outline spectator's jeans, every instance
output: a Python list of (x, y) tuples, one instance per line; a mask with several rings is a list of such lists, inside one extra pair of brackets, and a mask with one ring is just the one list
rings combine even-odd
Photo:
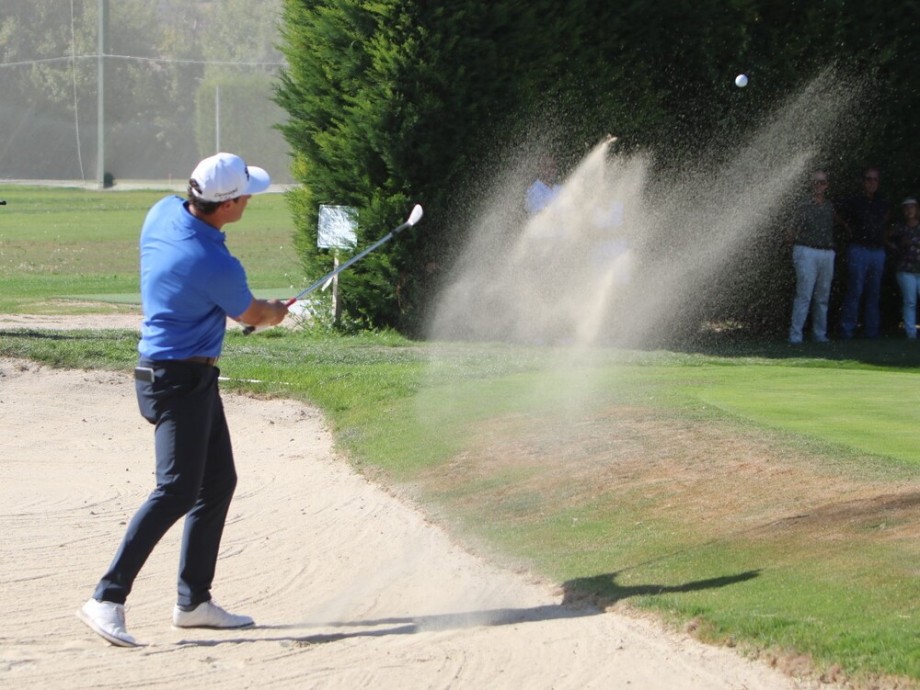
[(896, 279), (902, 294), (902, 319), (904, 324), (905, 334), (908, 339), (916, 339), (917, 335), (916, 326), (917, 326), (916, 315), (917, 299), (920, 292), (920, 274), (908, 272), (896, 272)]
[(841, 317), (841, 335), (845, 338), (851, 338), (854, 334), (859, 318), (860, 305), (864, 303), (864, 316), (863, 321), (864, 335), (869, 338), (878, 337), (880, 328), (880, 298), (882, 277), (885, 263), (885, 252), (883, 248), (869, 247), (861, 245), (851, 245), (847, 251), (847, 262), (848, 266), (847, 287)]
[(796, 294), (793, 302), (791, 323), (789, 333), (789, 342), (800, 343), (803, 339), (803, 328), (810, 309), (813, 339), (818, 342), (827, 341), (827, 313), (834, 268), (835, 253), (833, 249), (819, 249), (796, 244), (793, 248), (793, 261), (796, 277)]

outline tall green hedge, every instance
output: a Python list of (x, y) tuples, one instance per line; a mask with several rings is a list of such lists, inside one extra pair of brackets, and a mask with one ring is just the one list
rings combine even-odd
[[(920, 45), (914, 27), (920, 13), (918, 3), (858, 3), (853, 0), (778, 3), (765, 0), (550, 0), (434, 3), (420, 0), (284, 0), (282, 49), (288, 62), (275, 96), (289, 117), (282, 129), (294, 155), (293, 175), (302, 186), (291, 195), (305, 270), (312, 278), (330, 269), (332, 259), (316, 247), (316, 222), (319, 203), (347, 204), (359, 208), (359, 246), (367, 245), (404, 220), (414, 202), (423, 203), (427, 216), (419, 228), (376, 252), (340, 278), (347, 315), (362, 326), (392, 326), (411, 334), (418, 331), (428, 301), (464, 239), (474, 201), (528, 141), (538, 140), (565, 162), (574, 162), (607, 133), (619, 135), (621, 147), (651, 150), (663, 172), (711, 146), (720, 132), (751, 129), (773, 105), (832, 64), (870, 85), (845, 149), (828, 150), (825, 161), (842, 193), (866, 161), (882, 165), (886, 190), (893, 196), (920, 192), (920, 170), (913, 162), (920, 100), (912, 67)], [(776, 311), (772, 323), (784, 319), (788, 304), (775, 301), (755, 308)], [(732, 82), (740, 71), (751, 74), (751, 86), (742, 92)], [(731, 304), (732, 313), (744, 313), (746, 305)], [(757, 314), (757, 323), (771, 323), (770, 315)]]

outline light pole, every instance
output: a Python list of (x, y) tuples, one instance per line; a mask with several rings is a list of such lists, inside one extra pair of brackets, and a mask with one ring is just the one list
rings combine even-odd
[(108, 0), (99, 0), (98, 7), (98, 26), (97, 83), (97, 182), (99, 189), (103, 189), (105, 185), (105, 108), (104, 85), (104, 62), (108, 17)]
[(215, 153), (219, 153), (221, 151), (220, 142), (220, 85), (216, 83), (215, 88)]

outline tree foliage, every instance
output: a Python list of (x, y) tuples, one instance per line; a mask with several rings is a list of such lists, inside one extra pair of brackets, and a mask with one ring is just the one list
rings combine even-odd
[[(272, 129), (284, 116), (271, 97), (271, 82), (282, 56), (274, 47), (280, 0), (265, 0), (254, 13), (251, 4), (233, 0), (216, 3), (203, 0), (105, 0), (108, 17), (104, 58), (106, 161), (117, 177), (163, 178), (188, 175), (199, 156), (213, 153), (215, 115), (213, 99), (216, 86), (226, 85), (227, 96), (221, 124), (228, 131), (222, 141), (228, 148), (249, 151), (283, 180), (288, 161), (282, 138)], [(0, 122), (0, 148), (4, 161), (5, 177), (78, 178), (94, 172), (97, 143), (99, 13), (102, 0), (5, 0), (0, 17)]]
[[(52, 142), (62, 151), (73, 148), (72, 126), (74, 122), (87, 133), (93, 133), (97, 115), (98, 0), (75, 0), (67, 5), (54, 0), (9, 0), (0, 19), (0, 85), (3, 93), (2, 110), (3, 121), (9, 125), (8, 131), (17, 133), (5, 142), (7, 157), (20, 161), (34, 156), (35, 147), (41, 143), (48, 151)], [(135, 63), (108, 61), (107, 115), (116, 123), (128, 123), (142, 112), (154, 113), (151, 119), (163, 114), (163, 104), (155, 98), (155, 82), (163, 77), (143, 70)], [(156, 54), (155, 41), (159, 33), (156, 17), (149, 3), (138, 0), (125, 0), (110, 5), (110, 23), (123, 29), (111, 34), (106, 49), (108, 53), (131, 51), (141, 57), (150, 58)], [(38, 170), (47, 170), (50, 178), (69, 172), (54, 174), (65, 156), (57, 155), (38, 163)], [(110, 135), (117, 138), (122, 135), (116, 126)], [(79, 171), (71, 170), (69, 174), (77, 176)]]
[(485, 169), (500, 133), (521, 129), (520, 104), (533, 101), (540, 82), (549, 83), (547, 76), (529, 67), (538, 61), (564, 60), (551, 50), (552, 35), (538, 30), (547, 12), (559, 14), (552, 2), (519, 3), (515, 2), (441, 4), (383, 0), (379, 2), (305, 2), (294, 0), (285, 3), (283, 43), (289, 67), (283, 75), (277, 99), (290, 116), (283, 130), (295, 156), (295, 176), (304, 186), (293, 199), (301, 230), (301, 248), (308, 272), (320, 273), (327, 263), (314, 247), (318, 205), (328, 202), (358, 207), (361, 241), (370, 242), (403, 220), (413, 202), (421, 202), (428, 211), (423, 230), (372, 256), (342, 278), (347, 310), (364, 325), (410, 327), (419, 317), (430, 283), (428, 269), (441, 263), (456, 243), (470, 189)]
[[(360, 244), (368, 244), (405, 218), (412, 202), (424, 203), (427, 218), (417, 232), (385, 247), (342, 277), (348, 313), (364, 325), (397, 327), (412, 333), (424, 313), (426, 299), (435, 293), (438, 272), (430, 269), (448, 264), (464, 237), (472, 204), (510, 157), (534, 140), (572, 163), (608, 132), (619, 136), (623, 148), (651, 151), (663, 172), (714, 148), (727, 132), (732, 140), (752, 130), (775, 106), (831, 65), (869, 87), (845, 145), (825, 151), (825, 162), (842, 193), (864, 162), (882, 165), (891, 194), (916, 193), (920, 180), (912, 158), (918, 120), (911, 114), (920, 100), (910, 71), (919, 40), (913, 29), (920, 7), (912, 3), (880, 6), (846, 0), (779, 3), (755, 0), (571, 0), (561, 3), (548, 0), (438, 3), (421, 0), (284, 0), (281, 46), (287, 60), (276, 99), (289, 115), (283, 131), (294, 156), (294, 177), (303, 185), (292, 197), (304, 265), (311, 276), (328, 271), (330, 259), (315, 247), (317, 208), (322, 203), (350, 204), (360, 209)], [(735, 74), (749, 72), (753, 85), (743, 91), (732, 84)], [(785, 317), (786, 303), (778, 301), (758, 307)], [(728, 311), (744, 311), (745, 305), (731, 304)]]

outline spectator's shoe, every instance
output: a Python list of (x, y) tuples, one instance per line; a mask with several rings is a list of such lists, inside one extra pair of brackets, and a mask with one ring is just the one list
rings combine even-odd
[(142, 646), (127, 632), (125, 626), (124, 606), (113, 602), (101, 601), (91, 598), (77, 611), (77, 617), (81, 620), (92, 630), (114, 646), (128, 647)]
[(229, 629), (249, 627), (254, 625), (253, 619), (248, 616), (232, 614), (223, 609), (212, 600), (199, 604), (194, 610), (184, 611), (177, 605), (173, 612), (173, 625), (177, 628), (200, 628)]

